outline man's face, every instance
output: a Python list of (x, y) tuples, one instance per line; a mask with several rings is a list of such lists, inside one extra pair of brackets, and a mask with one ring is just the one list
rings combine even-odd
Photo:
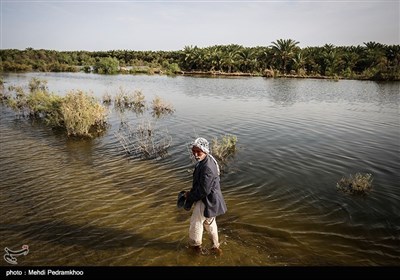
[(196, 160), (197, 161), (201, 161), (206, 157), (206, 153), (205, 153), (199, 148), (194, 146), (193, 148), (192, 146), (192, 152)]

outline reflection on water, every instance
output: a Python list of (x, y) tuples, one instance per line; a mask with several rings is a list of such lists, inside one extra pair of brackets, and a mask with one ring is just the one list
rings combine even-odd
[[(18, 257), (21, 265), (129, 265), (152, 266), (221, 265), (236, 266), (261, 265), (400, 265), (399, 237), (400, 223), (399, 199), (400, 195), (399, 172), (400, 162), (399, 83), (249, 78), (213, 79), (190, 77), (138, 76), (37, 73), (33, 74), (5, 75), (6, 86), (10, 84), (26, 85), (32, 76), (47, 79), (50, 90), (62, 94), (71, 89), (91, 90), (99, 99), (106, 91), (115, 95), (120, 85), (131, 90), (141, 90), (149, 104), (155, 95), (174, 104), (175, 114), (155, 119), (148, 113), (140, 115), (127, 111), (121, 114), (110, 109), (110, 128), (106, 135), (92, 140), (68, 139), (39, 124), (15, 118), (14, 113), (1, 106), (1, 176), (1, 247), (18, 248), (25, 244), (29, 245), (29, 255)], [(197, 134), (210, 139), (226, 133), (238, 136), (238, 152), (220, 180), (229, 211), (218, 219), (220, 237), (224, 253), (221, 257), (192, 255), (186, 247), (190, 213), (176, 207), (176, 198), (179, 191), (190, 188), (192, 166), (186, 145)], [(149, 119), (160, 128), (167, 128), (173, 140), (167, 158), (148, 161), (126, 157), (114, 134), (120, 128), (121, 120), (136, 125), (143, 119)], [(355, 197), (336, 191), (336, 182), (342, 177), (356, 172), (368, 172), (374, 175), (373, 190), (368, 196)], [(205, 234), (204, 246), (212, 246)]]

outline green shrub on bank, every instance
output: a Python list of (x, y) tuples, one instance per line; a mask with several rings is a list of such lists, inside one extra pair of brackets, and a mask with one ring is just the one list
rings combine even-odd
[(118, 71), (119, 67), (119, 63), (118, 59), (111, 57), (103, 57), (98, 59), (94, 66), (94, 72), (100, 74), (116, 74)]

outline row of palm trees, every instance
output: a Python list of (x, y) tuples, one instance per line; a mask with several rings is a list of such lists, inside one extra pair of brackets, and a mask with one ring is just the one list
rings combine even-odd
[(263, 47), (245, 48), (239, 45), (215, 46), (202, 49), (197, 47), (187, 46), (183, 49), (184, 55), (184, 59), (181, 64), (181, 67), (190, 71), (218, 71), (227, 72), (262, 73), (267, 69), (271, 70), (280, 75), (292, 74), (296, 75), (321, 76), (335, 76), (348, 78), (389, 79), (398, 80), (400, 77), (400, 45), (388, 46), (373, 42), (367, 43), (363, 46), (351, 47), (337, 47), (327, 44), (322, 47), (307, 47), (302, 49), (298, 46), (299, 42), (290, 39), (286, 40), (281, 39), (274, 42), (268, 47)]
[(226, 45), (218, 45), (202, 48), (195, 46), (185, 46), (181, 51), (138, 51), (120, 50), (89, 52), (85, 51), (60, 52), (52, 50), (35, 50), (30, 48), (25, 50), (18, 50), (12, 49), (0, 50), (0, 70), (6, 72), (13, 71), (77, 71), (83, 68), (96, 65), (100, 62), (110, 58), (118, 64), (118, 68), (124, 68), (128, 66), (147, 67), (169, 73), (195, 72), (212, 73), (245, 73), (253, 75), (264, 75), (283, 76), (292, 75), (308, 77), (331, 77), (355, 79), (394, 80), (400, 80), (400, 45), (389, 45), (373, 42), (366, 43), (362, 46), (336, 46), (329, 44), (319, 47), (312, 47), (300, 48), (297, 41), (290, 39), (280, 39), (273, 42), (268, 46), (246, 47), (234, 44)]

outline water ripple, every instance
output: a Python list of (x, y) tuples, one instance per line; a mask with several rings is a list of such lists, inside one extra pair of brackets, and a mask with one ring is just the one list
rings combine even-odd
[[(213, 79), (124, 76), (107, 77), (94, 75), (39, 73), (26, 75), (25, 79), (37, 75), (51, 79), (49, 85), (61, 92), (69, 86), (91, 88), (99, 95), (115, 84), (140, 84), (149, 101), (155, 93), (176, 104), (176, 114), (153, 121), (156, 126), (168, 128), (173, 140), (167, 158), (150, 161), (127, 157), (114, 134), (119, 128), (122, 117), (134, 123), (140, 119), (134, 114), (122, 116), (111, 114), (111, 130), (103, 137), (85, 141), (68, 139), (39, 124), (16, 118), (9, 110), (1, 110), (0, 201), (3, 208), (0, 246), (18, 247), (25, 243), (30, 246), (29, 258), (20, 259), (22, 265), (233, 265), (396, 265), (400, 264), (399, 236), (400, 224), (398, 202), (400, 198), (398, 95), (396, 86), (354, 81), (329, 82), (317, 80), (241, 79)], [(187, 246), (190, 212), (175, 207), (178, 191), (190, 189), (193, 166), (189, 156), (188, 143), (200, 135), (209, 139), (230, 133), (238, 137), (238, 150), (221, 178), (221, 185), (229, 211), (217, 219), (224, 256), (217, 258), (193, 258)], [(337, 191), (336, 184), (339, 179), (355, 172), (370, 172), (374, 178), (372, 192), (365, 196), (351, 196)], [(206, 248), (212, 246), (205, 235), (204, 244)], [(11, 82), (24, 78), (11, 77)]]

